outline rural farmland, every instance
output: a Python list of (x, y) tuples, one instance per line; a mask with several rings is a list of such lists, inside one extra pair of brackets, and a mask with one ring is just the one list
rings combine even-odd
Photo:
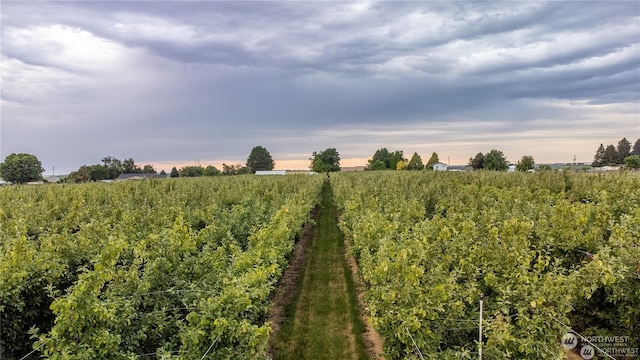
[[(328, 183), (323, 176), (240, 176), (71, 185), (15, 186), (0, 188), (0, 297), (2, 358), (101, 359), (226, 359), (293, 358), (286, 353), (317, 340), (327, 323), (317, 320), (328, 307), (312, 302), (325, 294), (346, 307), (336, 305), (331, 329), (350, 328), (354, 358), (419, 359), (478, 359), (478, 302), (483, 295), (484, 310), (482, 343), (484, 359), (555, 359), (570, 355), (560, 340), (565, 333), (626, 337), (625, 349), (637, 349), (640, 322), (640, 178), (637, 173), (602, 174), (465, 172), (387, 172), (333, 173)], [(284, 340), (270, 339), (274, 327), (268, 317), (282, 276), (294, 258), (294, 246), (302, 243), (304, 225), (315, 226), (317, 235), (305, 244), (308, 258), (286, 307), (279, 334)], [(384, 343), (381, 353), (355, 349), (367, 346), (359, 310)], [(339, 226), (324, 246), (320, 239), (331, 226)], [(302, 358), (328, 358), (301, 350)], [(336, 216), (337, 225), (323, 224), (329, 216)], [(356, 268), (346, 266), (348, 256), (356, 261)], [(334, 268), (339, 276), (327, 278)], [(354, 311), (356, 316), (338, 316)]]

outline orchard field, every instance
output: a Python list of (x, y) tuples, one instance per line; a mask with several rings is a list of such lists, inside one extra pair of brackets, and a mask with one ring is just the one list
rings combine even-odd
[(478, 358), (478, 324), (480, 295), (484, 294), (483, 335), (483, 359), (557, 359), (565, 357), (560, 340), (570, 329), (589, 336), (628, 336), (627, 349), (637, 351), (640, 328), (640, 176), (636, 173), (597, 175), (554, 172), (528, 173), (506, 173), (492, 172), (458, 173), (371, 172), (362, 174), (342, 174), (331, 180), (341, 218), (341, 227), (360, 266), (360, 276), (365, 286), (365, 300), (375, 327), (385, 341), (385, 349), (388, 359), (410, 358), (451, 359)]
[[(325, 176), (241, 176), (155, 180), (107, 184), (15, 186), (0, 188), (0, 358), (103, 359), (264, 359), (271, 328), (267, 318), (274, 288), (288, 265), (296, 240), (320, 200)], [(340, 217), (339, 226), (359, 267), (355, 280), (361, 287), (366, 313), (383, 340), (386, 359), (478, 359), (478, 322), (480, 297), (483, 293), (483, 359), (557, 359), (566, 356), (559, 339), (571, 329), (585, 335), (630, 336), (629, 347), (637, 347), (640, 328), (640, 175), (631, 173), (599, 175), (546, 172), (535, 173), (382, 171), (332, 174), (329, 185)]]
[(323, 176), (256, 177), (239, 176), (192, 179), (158, 180), (109, 184), (95, 183), (82, 185), (14, 186), (0, 189), (0, 268), (1, 358), (20, 359), (34, 347), (39, 350), (28, 358), (75, 359), (135, 359), (139, 358), (230, 359), (253, 358), (264, 352), (270, 329), (266, 321), (271, 292), (287, 264), (287, 258), (302, 227), (309, 219), (311, 209), (318, 203)]

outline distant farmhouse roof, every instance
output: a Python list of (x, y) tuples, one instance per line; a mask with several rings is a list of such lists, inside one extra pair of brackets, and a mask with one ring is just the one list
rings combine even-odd
[(257, 171), (256, 170), (255, 175), (286, 175), (286, 170), (270, 170), (266, 171)]
[(436, 171), (447, 171), (448, 169), (448, 165), (444, 163), (438, 162), (431, 165), (431, 168)]
[(53, 175), (52, 176), (48, 176), (44, 177), (44, 181), (45, 180), (50, 183), (56, 183), (63, 178), (61, 176), (57, 176)]
[(166, 176), (159, 175), (154, 173), (125, 173), (120, 175), (119, 175), (116, 180), (120, 181), (125, 180), (140, 180), (156, 178), (165, 178)]
[(256, 170), (255, 175), (287, 175), (306, 174), (318, 174), (314, 172), (307, 170), (272, 170), (270, 171), (257, 171)]

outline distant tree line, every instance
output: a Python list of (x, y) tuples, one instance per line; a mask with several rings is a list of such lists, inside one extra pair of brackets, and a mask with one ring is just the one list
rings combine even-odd
[[(190, 165), (178, 169), (174, 166), (168, 176), (173, 178), (182, 177), (195, 177), (208, 176), (229, 175), (250, 174), (260, 170), (273, 170), (275, 163), (269, 153), (263, 146), (256, 146), (252, 150), (247, 160), (246, 166), (241, 164), (223, 164), (222, 171), (211, 165), (204, 167), (200, 165)], [(110, 156), (109, 156), (102, 159), (102, 164), (90, 165), (91, 166), (83, 165), (78, 170), (69, 174), (66, 181), (73, 182), (81, 182), (107, 180), (112, 180), (117, 178), (122, 174), (138, 173), (143, 174), (158, 174), (152, 165), (146, 165), (139, 167), (131, 157), (122, 161)], [(165, 178), (167, 175), (163, 169), (158, 175)]]
[[(261, 146), (256, 146), (251, 151), (245, 165), (239, 164), (223, 164), (222, 171), (213, 166), (185, 166), (180, 169), (173, 167), (169, 176), (173, 178), (207, 176), (251, 174), (257, 171), (273, 170), (276, 164), (267, 149)], [(78, 183), (83, 182), (115, 179), (123, 173), (158, 174), (152, 165), (138, 166), (132, 157), (121, 160), (111, 156), (102, 158), (101, 164), (84, 165), (69, 174), (65, 181)], [(425, 165), (421, 157), (415, 151), (410, 159), (405, 158), (403, 150), (390, 151), (386, 148), (379, 148), (368, 161), (366, 170), (431, 170), (433, 165), (440, 162), (438, 154), (434, 151)], [(44, 169), (36, 156), (24, 153), (11, 153), (0, 165), (0, 177), (9, 182), (20, 184), (41, 180)], [(601, 167), (607, 165), (623, 165), (632, 169), (640, 169), (640, 138), (632, 145), (626, 138), (622, 138), (616, 146), (600, 144), (592, 162), (592, 167)], [(508, 162), (503, 152), (495, 148), (486, 153), (480, 152), (469, 158), (468, 166), (475, 170), (487, 170), (504, 171), (508, 169)], [(313, 151), (309, 168), (317, 172), (340, 171), (340, 155), (335, 148), (328, 148), (319, 152)], [(532, 156), (524, 155), (515, 166), (517, 171), (527, 171), (534, 168), (535, 162)], [(159, 175), (167, 176), (163, 169)]]
[(376, 171), (381, 170), (425, 170), (423, 169), (432, 170), (432, 165), (440, 162), (438, 154), (434, 151), (425, 166), (420, 155), (416, 152), (414, 152), (410, 159), (405, 158), (403, 150), (397, 150), (390, 152), (386, 147), (378, 149), (368, 161), (366, 168), (366, 170)]
[(597, 150), (592, 163), (592, 167), (600, 167), (610, 165), (620, 165), (624, 164), (629, 168), (640, 168), (640, 139), (636, 140), (632, 148), (630, 141), (629, 142), (624, 136), (615, 146), (612, 144), (607, 145), (606, 147), (601, 143)]
[(156, 174), (156, 171), (152, 165), (144, 165), (143, 167), (139, 167), (135, 162), (133, 158), (128, 158), (121, 160), (111, 156), (108, 156), (101, 159), (102, 164), (87, 165), (83, 165), (77, 170), (70, 173), (65, 180), (65, 182), (81, 183), (82, 182), (108, 180), (116, 180), (121, 174), (136, 173)]

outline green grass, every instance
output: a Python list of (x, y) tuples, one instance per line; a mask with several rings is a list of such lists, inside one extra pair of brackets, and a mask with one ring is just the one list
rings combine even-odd
[(274, 344), (274, 358), (280, 360), (299, 359), (368, 359), (362, 335), (366, 328), (361, 319), (355, 289), (348, 266), (345, 260), (343, 236), (339, 230), (331, 185), (326, 183), (323, 190), (323, 196), (307, 258), (307, 264), (292, 302), (285, 307), (285, 318)]

